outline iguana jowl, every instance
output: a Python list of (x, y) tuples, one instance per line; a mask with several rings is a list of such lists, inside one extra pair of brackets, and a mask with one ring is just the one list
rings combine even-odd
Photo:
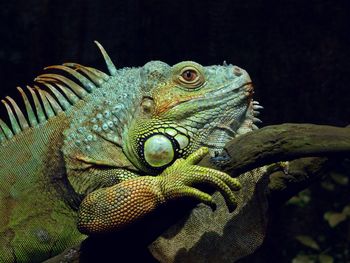
[(238, 181), (222, 172), (196, 165), (208, 151), (213, 157), (221, 152), (226, 142), (237, 135), (255, 128), (256, 114), (260, 106), (252, 100), (253, 89), (248, 74), (238, 67), (230, 65), (204, 67), (194, 62), (187, 61), (171, 66), (159, 61), (151, 61), (142, 67), (116, 69), (103, 47), (96, 42), (102, 53), (108, 67), (109, 75), (96, 69), (73, 63), (48, 67), (55, 72), (41, 75), (35, 79), (37, 86), (27, 87), (26, 92), (18, 87), (24, 101), (26, 115), (10, 97), (2, 101), (7, 108), (10, 126), (0, 119), (0, 262), (30, 262), (43, 260), (85, 239), (85, 234), (114, 231), (130, 224), (170, 200), (185, 197), (194, 198), (211, 206), (212, 200), (210, 195), (194, 187), (198, 182), (212, 185), (222, 193), (231, 209), (235, 208), (235, 198), (232, 191), (240, 188)]

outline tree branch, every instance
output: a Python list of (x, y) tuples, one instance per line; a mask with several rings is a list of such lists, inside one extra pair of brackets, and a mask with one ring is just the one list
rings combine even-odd
[[(303, 157), (313, 157), (350, 156), (350, 127), (343, 128), (323, 125), (305, 124), (282, 124), (276, 125), (268, 126), (256, 131), (239, 136), (228, 143), (225, 148), (230, 156), (230, 161), (222, 169), (233, 175), (237, 175), (261, 166), (277, 162), (297, 159)], [(206, 166), (211, 166), (209, 157), (207, 157), (200, 163)]]

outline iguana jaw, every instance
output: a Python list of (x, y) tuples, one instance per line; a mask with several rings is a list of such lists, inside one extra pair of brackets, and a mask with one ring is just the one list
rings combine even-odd
[(240, 86), (237, 89), (236, 85), (228, 85), (215, 91), (214, 92), (205, 94), (204, 97), (208, 99), (211, 98), (216, 98), (222, 96), (227, 96), (227, 94), (225, 93), (231, 92), (235, 92), (236, 90), (245, 89), (245, 91), (251, 94), (252, 91), (253, 93), (253, 89), (252, 82), (250, 81), (245, 83), (244, 83)]
[[(175, 102), (173, 105), (168, 105), (167, 111), (162, 113), (157, 113), (157, 118), (178, 121), (182, 123), (185, 122), (187, 126), (187, 119), (195, 122), (199, 125), (190, 125), (191, 127), (199, 129), (205, 124), (212, 122), (217, 119), (227, 118), (229, 115), (233, 114), (236, 108), (243, 107), (247, 109), (251, 101), (253, 93), (253, 86), (248, 75), (247, 82), (242, 82), (244, 81), (230, 83), (218, 88), (211, 92), (204, 93), (199, 96), (184, 100)], [(238, 116), (233, 116), (238, 122)]]
[(183, 103), (201, 101), (213, 99), (214, 100), (223, 99), (228, 97), (226, 93), (237, 91), (235, 90), (245, 89), (246, 94), (248, 97), (253, 95), (253, 87), (252, 82), (248, 82), (241, 85), (241, 86), (237, 88), (236, 85), (232, 85), (232, 84), (224, 86), (225, 87), (220, 88), (212, 93), (207, 93), (200, 96), (196, 95), (198, 96), (188, 97), (187, 99), (180, 101), (175, 101), (171, 104), (169, 105), (162, 111), (157, 112), (158, 115), (160, 115), (167, 110), (170, 112), (171, 108), (173, 108)]
[[(248, 132), (255, 128), (254, 122), (259, 120), (253, 115), (258, 113), (253, 108), (254, 101), (252, 100), (253, 88), (251, 81), (242, 85), (238, 88), (228, 86), (216, 92), (207, 95), (201, 98), (191, 101), (190, 107), (194, 110), (187, 112), (188, 116), (182, 120), (179, 120), (179, 125), (193, 132), (194, 135), (191, 139), (192, 148), (196, 149), (201, 146), (205, 146), (209, 148), (210, 155), (214, 156), (221, 153), (226, 143), (233, 138), (240, 134)], [(202, 107), (197, 105), (203, 105)]]

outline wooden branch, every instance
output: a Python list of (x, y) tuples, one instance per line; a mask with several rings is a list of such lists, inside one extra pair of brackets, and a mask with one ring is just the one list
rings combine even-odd
[(335, 165), (340, 165), (341, 160), (336, 160), (331, 158), (321, 157), (308, 157), (290, 161), (286, 172), (281, 170), (273, 172), (269, 175), (269, 183), (268, 187), (270, 191), (269, 202), (270, 207), (273, 209), (283, 204), (299, 192), (305, 189), (318, 180), (329, 173)]
[[(350, 127), (343, 128), (323, 125), (305, 124), (282, 124), (276, 125), (268, 126), (256, 131), (239, 136), (228, 143), (225, 147), (231, 159), (223, 168), (223, 170), (233, 175), (237, 175), (261, 166), (281, 161), (297, 159), (302, 157), (343, 156), (350, 156)], [(210, 162), (210, 158), (207, 157), (200, 163), (206, 166), (213, 166)]]

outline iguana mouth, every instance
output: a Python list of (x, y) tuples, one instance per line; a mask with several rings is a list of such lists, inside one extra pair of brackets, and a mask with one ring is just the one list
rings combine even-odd
[(226, 94), (228, 93), (233, 92), (241, 92), (244, 87), (245, 89), (245, 91), (249, 93), (248, 96), (251, 96), (253, 93), (254, 87), (253, 89), (253, 84), (250, 80), (249, 82), (246, 82), (238, 87), (239, 88), (235, 87), (235, 83), (230, 83), (230, 84), (211, 93), (209, 93), (205, 94), (204, 98), (210, 98), (220, 96), (231, 96)]
[[(250, 81), (238, 86), (234, 85), (238, 83), (231, 83), (220, 88), (211, 93), (209, 92), (203, 95), (196, 98), (189, 98), (185, 100), (178, 102), (174, 103), (171, 107), (168, 106), (167, 110), (177, 107), (182, 104), (186, 104), (191, 103), (193, 108), (196, 102), (201, 104), (197, 104), (193, 109), (193, 113), (201, 110), (213, 108), (213, 105), (218, 105), (219, 107), (218, 101), (221, 105), (226, 102), (231, 101), (231, 107), (233, 103), (236, 106), (250, 102), (250, 101), (254, 92), (253, 83)], [(203, 107), (200, 110), (199, 105)]]
[(252, 82), (247, 82), (247, 83), (241, 86), (240, 88), (245, 87), (246, 87), (247, 90), (246, 91), (250, 92), (248, 93), (253, 93), (254, 89), (253, 84)]

